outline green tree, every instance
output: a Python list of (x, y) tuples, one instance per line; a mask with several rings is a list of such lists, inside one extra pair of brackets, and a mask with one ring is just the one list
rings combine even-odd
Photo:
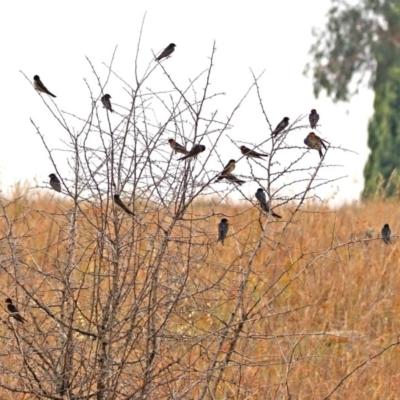
[(374, 113), (368, 128), (368, 142), (371, 152), (364, 170), (365, 181), (364, 196), (371, 196), (383, 182), (387, 195), (393, 195), (396, 185), (394, 173), (400, 165), (400, 119), (400, 0), (363, 0), (352, 6), (341, 0), (333, 0), (328, 15), (328, 22), (325, 30), (313, 32), (317, 40), (310, 50), (313, 57), (312, 63), (306, 66), (306, 72), (312, 69), (314, 92), (316, 96), (323, 90), (335, 101), (348, 101), (357, 90), (361, 82), (369, 78), (369, 83), (375, 92)]

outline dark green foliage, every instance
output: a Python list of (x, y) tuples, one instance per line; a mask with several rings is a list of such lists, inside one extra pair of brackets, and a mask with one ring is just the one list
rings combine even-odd
[(347, 101), (357, 90), (359, 84), (369, 75), (369, 82), (375, 92), (374, 115), (369, 125), (369, 137), (368, 142), (371, 152), (364, 170), (365, 182), (364, 196), (369, 196), (375, 193), (379, 184), (385, 186), (387, 195), (394, 195), (397, 182), (393, 172), (400, 169), (400, 0), (363, 0), (350, 7), (345, 1), (332, 0), (332, 5), (328, 13), (328, 23), (325, 30), (313, 33), (317, 40), (309, 52), (313, 55), (313, 64), (306, 67), (306, 72), (312, 69), (314, 90), (316, 97), (323, 90), (336, 101)]

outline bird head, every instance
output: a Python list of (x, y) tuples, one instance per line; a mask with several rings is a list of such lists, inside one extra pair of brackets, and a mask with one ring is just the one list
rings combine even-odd
[(169, 46), (174, 48), (175, 47), (177, 46), (173, 43), (172, 42)]
[(170, 139), (167, 141), (171, 144), (174, 144), (175, 143), (174, 139)]
[(233, 159), (231, 159), (230, 161), (229, 159), (229, 164), (235, 163), (237, 162)]
[(311, 114), (316, 114), (316, 110), (314, 109), (312, 109), (311, 112)]
[(111, 95), (107, 94), (104, 95), (104, 96), (106, 99), (110, 99), (111, 97)]
[(384, 228), (387, 228), (385, 229), (389, 228), (389, 224), (384, 224)]
[(224, 218), (223, 219), (222, 217), (221, 222), (226, 223), (228, 222), (228, 219)]
[(284, 117), (283, 119), (286, 123), (287, 121), (288, 123), (289, 119), (288, 117)]
[(39, 76), (37, 75), (35, 75), (33, 79), (36, 80), (34, 81), (40, 80)]
[(8, 297), (5, 301), (5, 303), (10, 304), (12, 304), (12, 300), (9, 298)]
[(114, 194), (113, 198), (114, 196), (114, 199), (119, 200), (120, 196), (118, 194)]
[(264, 189), (260, 188), (256, 191), (259, 192), (263, 192), (263, 190)]
[(315, 137), (315, 133), (314, 132), (310, 132), (309, 134), (309, 138), (312, 139), (316, 138)]
[(201, 151), (201, 152), (205, 151), (206, 147), (204, 145), (200, 145)]
[(48, 177), (52, 179), (56, 177), (57, 176), (53, 173), (51, 173)]

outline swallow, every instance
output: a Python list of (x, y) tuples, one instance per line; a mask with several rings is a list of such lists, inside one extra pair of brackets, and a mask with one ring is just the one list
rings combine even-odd
[(289, 119), (288, 117), (284, 117), (282, 121), (280, 122), (272, 133), (272, 136), (276, 136), (286, 128), (289, 124)]
[(125, 212), (132, 216), (134, 216), (134, 213), (123, 203), (118, 194), (114, 194), (114, 199), (115, 203), (121, 207)]
[(311, 128), (311, 129), (315, 129), (318, 121), (319, 119), (319, 113), (318, 115), (315, 109), (313, 109), (312, 108), (311, 113), (309, 116), (309, 120)]
[(257, 158), (268, 157), (268, 154), (259, 153), (246, 147), (247, 146), (242, 145), (240, 148), (243, 155), (247, 157), (248, 158)]
[(221, 221), (218, 226), (218, 234), (219, 232), (218, 242), (221, 241), (222, 243), (223, 246), (224, 244), (224, 239), (226, 238), (229, 227), (227, 218), (222, 218)]
[(5, 301), (5, 302), (7, 305), (7, 310), (11, 315), (13, 317), (19, 322), (24, 323), (27, 321), (20, 315), (18, 310), (14, 304), (13, 304), (11, 299), (9, 298), (8, 297)]
[(232, 158), (224, 168), (220, 175), (220, 176), (229, 175), (230, 175), (233, 170), (234, 170), (236, 165), (236, 161), (233, 159)]
[(178, 143), (173, 139), (169, 139), (168, 141), (171, 147), (176, 153), (180, 153), (186, 155), (190, 152), (185, 148), (185, 147)]
[(318, 150), (321, 159), (323, 156), (322, 147), (324, 147), (326, 151), (327, 150), (326, 146), (323, 140), (313, 132), (310, 132), (308, 136), (304, 139), (304, 142), (307, 146), (308, 147), (312, 149)]
[(204, 145), (196, 144), (192, 147), (192, 148), (187, 154), (186, 156), (179, 159), (177, 160), (184, 160), (188, 158), (195, 157), (202, 152), (205, 151), (206, 147)]
[(382, 238), (383, 241), (387, 244), (391, 243), (391, 231), (389, 225), (390, 224), (384, 224), (384, 225), (381, 232)]
[(172, 43), (168, 45), (159, 56), (154, 60), (159, 61), (163, 58), (170, 56), (172, 52), (174, 52), (176, 45), (173, 43)]
[(231, 174), (226, 174), (218, 177), (216, 181), (221, 181), (219, 180), (225, 179), (231, 183), (235, 183), (239, 185), (241, 185), (246, 182), (245, 181), (238, 179), (235, 175)]
[(101, 101), (103, 104), (104, 108), (105, 108), (111, 112), (115, 112), (114, 111), (112, 108), (110, 100), (111, 96), (109, 94), (105, 94), (102, 98), (101, 96)]
[[(257, 200), (258, 200), (262, 210), (266, 212), (267, 214), (270, 211), (269, 206), (267, 202), (265, 193), (263, 189), (261, 188), (259, 188), (256, 193), (255, 196)], [(277, 214), (272, 211), (272, 216), (276, 217), (277, 218), (282, 218), (281, 216)]]
[(61, 192), (61, 183), (57, 176), (53, 173), (49, 175), (50, 180), (50, 184), (53, 189), (58, 192)]
[(35, 75), (33, 79), (34, 86), (37, 91), (45, 93), (55, 98), (57, 97), (49, 91), (44, 85), (41, 81), (39, 76), (37, 75)]

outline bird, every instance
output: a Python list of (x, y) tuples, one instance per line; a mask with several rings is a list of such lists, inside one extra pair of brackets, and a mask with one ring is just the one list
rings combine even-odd
[(225, 179), (231, 183), (235, 183), (239, 185), (241, 185), (246, 182), (245, 181), (238, 179), (235, 175), (231, 174), (227, 174), (223, 175), (220, 175), (217, 179), (217, 181), (219, 181), (223, 179)]
[(327, 150), (326, 146), (323, 140), (313, 132), (310, 132), (308, 136), (304, 139), (304, 142), (309, 148), (314, 149), (318, 151), (321, 159), (323, 156), (322, 147), (324, 147), (326, 151)]
[(222, 243), (223, 246), (224, 244), (224, 239), (226, 238), (229, 227), (227, 218), (222, 218), (221, 221), (218, 226), (218, 234), (219, 232), (218, 242), (221, 241)]
[(311, 113), (309, 116), (309, 120), (311, 127), (311, 129), (315, 129), (318, 121), (319, 119), (319, 115), (314, 108), (313, 110), (312, 108)]
[(383, 241), (387, 244), (391, 243), (391, 231), (389, 225), (390, 224), (384, 224), (384, 225), (381, 232), (382, 238)]
[(134, 216), (134, 213), (123, 203), (118, 194), (114, 194), (114, 199), (115, 203), (121, 207), (125, 212), (132, 216)]
[(236, 165), (236, 161), (233, 159), (232, 158), (224, 168), (222, 172), (221, 171), (220, 176), (229, 175), (234, 170)]
[(16, 306), (13, 304), (11, 299), (9, 298), (8, 297), (5, 301), (5, 302), (7, 305), (7, 310), (11, 315), (13, 317), (19, 322), (24, 323), (27, 321), (20, 315), (18, 310)]
[(105, 108), (111, 112), (115, 112), (114, 111), (112, 108), (110, 100), (111, 96), (112, 95), (106, 94), (105, 95), (101, 97), (101, 101), (103, 104), (104, 108)]
[(34, 86), (37, 91), (45, 93), (55, 98), (57, 97), (49, 91), (44, 85), (40, 79), (41, 78), (37, 75), (35, 75), (33, 79)]
[(259, 153), (246, 147), (247, 146), (242, 145), (240, 148), (243, 155), (249, 158), (257, 158), (268, 157), (268, 154)]
[(196, 144), (192, 147), (192, 148), (187, 154), (186, 156), (179, 159), (177, 160), (184, 160), (188, 158), (195, 157), (202, 152), (205, 151), (206, 147), (204, 145)]
[[(257, 200), (258, 200), (262, 210), (266, 212), (267, 214), (270, 211), (269, 206), (267, 202), (265, 193), (263, 189), (261, 188), (259, 188), (256, 193), (255, 196)], [(272, 211), (271, 215), (277, 218), (282, 218), (281, 216), (277, 214)]]
[(58, 192), (61, 192), (61, 183), (57, 176), (53, 173), (49, 175), (50, 180), (50, 184), (53, 189)]
[(286, 128), (289, 124), (289, 119), (288, 117), (284, 117), (282, 121), (278, 124), (273, 132), (272, 131), (272, 136), (276, 136)]
[(172, 44), (169, 44), (155, 60), (158, 61), (159, 61), (163, 58), (170, 56), (172, 52), (174, 52), (176, 45), (174, 43), (170, 43)]
[(169, 139), (168, 141), (171, 147), (176, 153), (180, 153), (186, 155), (190, 152), (185, 148), (185, 147), (178, 143), (173, 139)]

